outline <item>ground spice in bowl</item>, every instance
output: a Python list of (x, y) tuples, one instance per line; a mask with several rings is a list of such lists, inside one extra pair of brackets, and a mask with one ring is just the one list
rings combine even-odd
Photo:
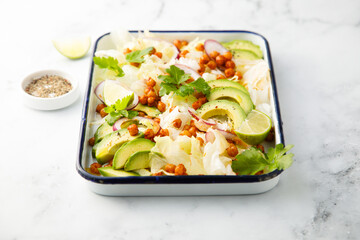
[(64, 78), (60, 76), (54, 75), (45, 75), (43, 76), (35, 79), (26, 87), (25, 91), (29, 94), (36, 97), (47, 98), (52, 98), (60, 96), (65, 94), (69, 92), (72, 88), (72, 86), (70, 82)]

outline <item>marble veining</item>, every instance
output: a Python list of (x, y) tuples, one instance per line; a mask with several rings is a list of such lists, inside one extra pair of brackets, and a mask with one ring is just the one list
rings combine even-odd
[[(5, 90), (0, 96), (2, 106), (0, 116), (0, 163), (0, 239), (226, 239), (360, 239), (360, 110), (360, 70), (359, 66), (360, 46), (360, 1), (325, 0), (311, 1), (279, 0), (271, 1), (199, 0), (167, 1), (163, 0), (107, 1), (54, 1), (36, 0), (32, 1), (0, 1), (1, 35), (0, 42), (1, 89)], [(117, 27), (136, 29), (194, 29), (215, 30), (230, 29), (249, 30), (261, 33), (268, 39), (272, 53), (283, 121), (286, 143), (294, 144), (295, 164), (281, 176), (279, 185), (267, 193), (252, 196), (115, 198), (99, 196), (89, 191), (85, 181), (76, 173), (75, 164), (82, 104), (82, 99), (64, 110), (45, 112), (32, 110), (22, 104), (19, 91), (22, 78), (31, 72), (47, 68), (53, 68), (66, 71), (78, 78), (83, 97), (88, 78), (90, 53), (86, 58), (74, 61), (68, 60), (55, 51), (51, 43), (54, 36), (78, 33), (90, 35), (94, 41), (102, 34)]]

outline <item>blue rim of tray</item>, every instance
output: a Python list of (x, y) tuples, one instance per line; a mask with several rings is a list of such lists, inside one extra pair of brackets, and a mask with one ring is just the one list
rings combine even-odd
[[(106, 184), (197, 184), (201, 183), (205, 184), (218, 183), (247, 183), (260, 182), (272, 179), (281, 174), (283, 170), (275, 170), (269, 173), (260, 175), (246, 175), (236, 176), (214, 175), (201, 175), (179, 176), (140, 176), (118, 177), (105, 177), (93, 175), (86, 171), (81, 164), (84, 147), (87, 142), (85, 138), (87, 119), (89, 104), (89, 100), (91, 93), (93, 79), (92, 78), (94, 67), (93, 61), (91, 61), (91, 65), (89, 81), (84, 99), (80, 130), (79, 145), (76, 166), (77, 172), (84, 178), (95, 183)], [(257, 33), (251, 31), (235, 30), (181, 30), (177, 31), (173, 30), (152, 30), (149, 32), (158, 33), (247, 33), (259, 36), (264, 40), (266, 47), (266, 53), (269, 65), (273, 91), (274, 106), (278, 121), (278, 128), (280, 143), (284, 144), (284, 140), (280, 110), (274, 73), (269, 44), (265, 37)], [(106, 33), (98, 38), (95, 44), (93, 54), (94, 57), (99, 41), (105, 36), (111, 33)], [(136, 33), (140, 30), (131, 30), (130, 33)]]

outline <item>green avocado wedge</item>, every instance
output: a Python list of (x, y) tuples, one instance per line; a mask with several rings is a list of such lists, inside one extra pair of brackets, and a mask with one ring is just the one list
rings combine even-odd
[(238, 49), (233, 49), (235, 50), (231, 50), (231, 52), (233, 56), (235, 59), (252, 60), (257, 60), (261, 59), (255, 53), (251, 51)]
[(236, 88), (242, 91), (248, 95), (250, 95), (246, 88), (242, 85), (241, 84), (234, 81), (233, 81), (226, 79), (220, 79), (216, 80), (212, 80), (207, 82), (211, 88), (227, 87), (231, 87)]
[(113, 127), (111, 126), (106, 122), (105, 122), (99, 126), (94, 135), (95, 141), (95, 143), (97, 143), (101, 141), (105, 136), (113, 132)]
[(242, 91), (236, 88), (230, 87), (220, 87), (218, 88), (212, 89), (210, 94), (208, 98), (209, 101), (224, 99), (226, 100), (235, 101), (239, 104), (244, 111), (246, 115), (250, 113), (253, 109), (253, 103), (249, 95), (246, 94)]
[(225, 43), (222, 44), (222, 45), (229, 50), (232, 50), (237, 49), (250, 51), (254, 53), (259, 59), (263, 58), (263, 53), (261, 50), (260, 46), (259, 46), (255, 44), (250, 41), (246, 40), (235, 40)]
[(139, 138), (131, 141), (130, 141), (117, 150), (113, 159), (113, 168), (115, 169), (119, 169), (124, 168), (125, 164), (132, 155), (137, 152), (142, 151), (150, 151), (155, 145), (155, 143), (150, 140), (143, 138)]
[(93, 150), (93, 154), (97, 160), (99, 164), (104, 164), (110, 161), (114, 156), (114, 155), (119, 148), (125, 143), (132, 140), (142, 136), (144, 134), (140, 133), (135, 136), (131, 136), (128, 130), (126, 129), (121, 129), (105, 136), (101, 141), (94, 145)]
[(116, 170), (111, 167), (100, 167), (102, 168), (98, 168), (100, 174), (105, 177), (121, 177), (134, 176), (138, 176), (140, 175), (134, 172), (129, 172), (121, 170)]
[(139, 103), (133, 110), (137, 111), (141, 111), (145, 113), (149, 116), (153, 117), (157, 117), (161, 112), (156, 108), (154, 107), (148, 107), (150, 106), (143, 105)]
[(238, 103), (232, 101), (224, 100), (213, 100), (215, 101), (210, 101), (202, 105), (197, 111), (198, 116), (201, 118), (205, 119), (205, 120), (211, 117), (219, 115), (225, 115), (229, 117), (232, 121), (233, 127), (234, 129), (238, 129), (241, 125), (242, 122), (246, 119), (246, 115), (244, 111)]
[(146, 151), (139, 151), (131, 155), (126, 162), (124, 166), (124, 170), (127, 171), (131, 171), (135, 170), (142, 169), (150, 168), (150, 159), (149, 155), (150, 151), (148, 150), (144, 150)]

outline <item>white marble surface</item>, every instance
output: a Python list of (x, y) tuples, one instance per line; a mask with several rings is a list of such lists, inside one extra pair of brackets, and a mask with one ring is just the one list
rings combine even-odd
[[(360, 239), (360, 158), (360, 2), (356, 0), (343, 1), (339, 0), (303, 1), (280, 0), (272, 1), (196, 1), (192, 0), (170, 1), (0, 1), (0, 56), (1, 82), (0, 141), (1, 160), (0, 175), (0, 239), (342, 239)], [(68, 60), (56, 52), (50, 41), (54, 35), (78, 32), (91, 35), (93, 40), (119, 25), (131, 29), (244, 29), (259, 32), (269, 39), (274, 62), (286, 141), (295, 145), (296, 163), (284, 173), (278, 186), (269, 193), (252, 196), (212, 197), (178, 197), (120, 198), (102, 197), (89, 191), (84, 180), (76, 173), (75, 164), (83, 96), (88, 76), (90, 57), (75, 61)], [(73, 105), (63, 110), (46, 112), (32, 110), (23, 105), (19, 96), (20, 82), (23, 76), (31, 72), (46, 68), (62, 69), (74, 75), (80, 82), (82, 97)]]

